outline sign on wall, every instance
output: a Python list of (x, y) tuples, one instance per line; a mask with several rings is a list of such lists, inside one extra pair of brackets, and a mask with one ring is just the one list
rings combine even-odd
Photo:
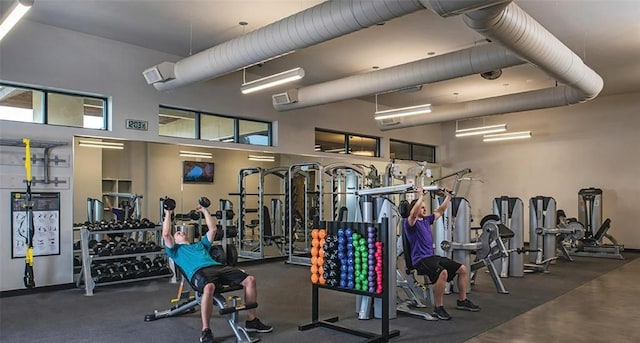
[(126, 129), (128, 129), (146, 131), (148, 130), (148, 122), (143, 120), (126, 119)]
[[(33, 226), (34, 230), (33, 243), (33, 250), (34, 256), (60, 255), (60, 192), (50, 193), (32, 193), (33, 209)], [(26, 193), (22, 192), (11, 192), (12, 251), (12, 258), (25, 258), (27, 249), (28, 219), (26, 207)]]

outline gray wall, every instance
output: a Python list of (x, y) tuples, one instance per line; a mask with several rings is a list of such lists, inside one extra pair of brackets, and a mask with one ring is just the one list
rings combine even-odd
[(480, 138), (454, 138), (455, 124), (447, 124), (442, 127), (443, 144), (440, 150), (441, 161), (449, 170), (471, 168), (475, 175), (486, 182), (463, 182), (460, 193), (470, 201), (473, 216), (479, 218), (491, 212), (493, 198), (503, 195), (522, 198), (525, 205), (525, 226), (528, 231), (528, 202), (531, 197), (540, 195), (554, 197), (558, 209), (563, 209), (569, 217), (578, 217), (578, 191), (583, 188), (595, 187), (603, 190), (603, 220), (610, 217), (612, 224), (609, 233), (628, 248), (640, 248), (640, 232), (637, 228), (637, 213), (640, 184), (638, 177), (640, 170), (640, 159), (636, 150), (640, 145), (640, 102), (637, 93), (598, 98), (586, 104), (514, 114), (491, 118), (495, 122), (506, 121), (510, 131), (533, 130), (533, 138), (529, 140), (483, 143)]

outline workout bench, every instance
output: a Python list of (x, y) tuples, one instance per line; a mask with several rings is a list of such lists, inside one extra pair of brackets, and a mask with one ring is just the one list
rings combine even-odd
[[(243, 285), (220, 285), (216, 284), (213, 297), (213, 301), (220, 315), (225, 316), (236, 337), (236, 342), (241, 343), (253, 343), (258, 342), (261, 338), (254, 337), (250, 337), (245, 328), (238, 324), (238, 312), (255, 308), (257, 308), (258, 303), (244, 304), (239, 303), (240, 297), (236, 296), (229, 297), (229, 303), (222, 294), (230, 292), (244, 289)], [(201, 295), (187, 278), (181, 268), (174, 264), (177, 270), (179, 270), (182, 278), (178, 294), (178, 298), (171, 300), (176, 303), (171, 309), (161, 311), (155, 310), (154, 313), (145, 315), (145, 321), (153, 321), (164, 318), (178, 316), (183, 314), (195, 312), (195, 307), (200, 305), (201, 301)], [(190, 292), (182, 292), (182, 288), (185, 280), (188, 282), (196, 296), (191, 295)], [(182, 304), (176, 304), (181, 300), (186, 299)]]

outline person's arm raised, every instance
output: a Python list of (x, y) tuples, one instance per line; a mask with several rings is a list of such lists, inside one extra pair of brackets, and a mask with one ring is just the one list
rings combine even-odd
[(408, 218), (407, 218), (409, 226), (413, 227), (415, 224), (418, 218), (419, 213), (422, 211), (422, 207), (424, 203), (424, 193), (420, 192), (419, 198), (417, 200), (413, 207), (412, 207)]
[(164, 217), (162, 229), (162, 235), (165, 247), (169, 248), (170, 249), (172, 248), (175, 242), (172, 233), (172, 219), (171, 219), (173, 211), (168, 210), (164, 210)]
[(438, 219), (442, 216), (443, 216), (445, 211), (450, 203), (451, 199), (451, 194), (449, 190), (445, 189), (444, 191), (445, 195), (445, 198), (441, 205), (434, 211), (434, 221)]
[(196, 210), (201, 212), (203, 215), (208, 228), (206, 235), (209, 241), (209, 242), (213, 242), (214, 238), (216, 234), (217, 230), (216, 222), (213, 216), (212, 217), (208, 210), (209, 209), (199, 206)]

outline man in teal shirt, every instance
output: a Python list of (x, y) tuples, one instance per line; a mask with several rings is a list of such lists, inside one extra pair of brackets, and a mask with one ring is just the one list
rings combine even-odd
[[(245, 303), (257, 303), (257, 297), (256, 282), (254, 277), (237, 268), (223, 265), (213, 259), (209, 253), (213, 239), (217, 230), (214, 219), (206, 208), (199, 206), (196, 210), (202, 213), (208, 227), (208, 231), (199, 242), (194, 243), (188, 242), (185, 232), (177, 231), (172, 234), (172, 210), (165, 210), (162, 234), (167, 255), (181, 268), (191, 282), (202, 295), (201, 304), (202, 333), (200, 341), (204, 343), (213, 343), (213, 334), (210, 328), (210, 322), (213, 306), (213, 295), (217, 284), (238, 284), (244, 286)], [(247, 313), (247, 320), (244, 328), (249, 332), (259, 332), (264, 333), (272, 331), (272, 327), (264, 324), (257, 318), (255, 309), (249, 309)]]

